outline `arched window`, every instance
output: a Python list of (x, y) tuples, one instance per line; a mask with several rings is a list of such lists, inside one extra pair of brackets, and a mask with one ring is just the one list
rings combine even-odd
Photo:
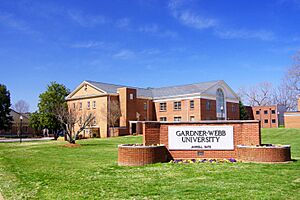
[(223, 90), (220, 88), (218, 88), (216, 94), (216, 109), (217, 119), (225, 119), (225, 100)]

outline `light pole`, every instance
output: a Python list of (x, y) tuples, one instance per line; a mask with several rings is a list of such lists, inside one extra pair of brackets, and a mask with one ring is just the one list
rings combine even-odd
[(20, 143), (22, 143), (22, 123), (23, 117), (24, 116), (20, 115)]

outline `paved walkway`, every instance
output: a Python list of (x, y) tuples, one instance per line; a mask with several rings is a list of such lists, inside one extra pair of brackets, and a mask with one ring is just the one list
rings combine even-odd
[(2, 196), (0, 192), (0, 200), (4, 200), (3, 196)]
[[(45, 137), (41, 138), (22, 138), (22, 142), (26, 142), (35, 141), (53, 140), (55, 138), (51, 137)], [(0, 143), (11, 142), (19, 142), (20, 140), (19, 138), (15, 138), (13, 139), (0, 139)], [(0, 195), (0, 200), (1, 200), (1, 196)]]

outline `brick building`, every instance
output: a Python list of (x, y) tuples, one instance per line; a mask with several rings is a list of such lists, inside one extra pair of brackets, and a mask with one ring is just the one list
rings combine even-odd
[(299, 95), (298, 102), (298, 111), (292, 112), (286, 112), (284, 113), (285, 127), (288, 128), (300, 128), (300, 97)]
[[(84, 81), (67, 97), (67, 101), (70, 108), (75, 109), (80, 113), (86, 113), (93, 112), (95, 116), (94, 123), (86, 130), (83, 133), (85, 137), (93, 136), (102, 137), (106, 137), (112, 135), (109, 130), (107, 119), (112, 101), (118, 101), (122, 115), (118, 123), (115, 135), (122, 135), (137, 132), (140, 127), (138, 127), (137, 121), (189, 121), (212, 120), (235, 120), (239, 119), (239, 100), (236, 94), (223, 80), (184, 85), (158, 88), (141, 88), (133, 87), (89, 81)], [(107, 134), (109, 131), (110, 135)]]
[(32, 136), (39, 133), (30, 127), (29, 126), (29, 114), (27, 113), (21, 114), (11, 109), (10, 113), (10, 117), (11, 115), (13, 119), (11, 128), (10, 129), (6, 131), (4, 130), (0, 130), (0, 136), (7, 137), (14, 137), (19, 135), (20, 133), (20, 126), (21, 124), (20, 117), (22, 114), (22, 136), (25, 137)]
[(262, 128), (276, 128), (280, 125), (284, 125), (283, 115), (284, 111), (285, 111), (283, 107), (279, 105), (272, 105), (268, 106), (253, 106), (250, 112), (252, 111), (251, 116), (255, 120), (259, 120)]

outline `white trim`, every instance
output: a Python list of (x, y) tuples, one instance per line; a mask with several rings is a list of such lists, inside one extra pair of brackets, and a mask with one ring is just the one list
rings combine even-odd
[(197, 95), (190, 96), (184, 95), (183, 97), (175, 96), (173, 99), (172, 97), (165, 99), (161, 99), (153, 100), (153, 102), (164, 102), (171, 101), (186, 100), (198, 98), (199, 100), (200, 96), (198, 92)]
[(75, 88), (76, 89), (72, 91), (66, 98), (67, 100), (71, 98), (72, 98), (73, 95), (81, 89), (84, 85), (88, 85), (93, 88), (105, 94), (107, 94), (107, 92), (97, 87), (86, 81), (83, 81), (80, 85)]
[(297, 112), (293, 113), (284, 113), (284, 116), (296, 117), (300, 117), (300, 112)]

